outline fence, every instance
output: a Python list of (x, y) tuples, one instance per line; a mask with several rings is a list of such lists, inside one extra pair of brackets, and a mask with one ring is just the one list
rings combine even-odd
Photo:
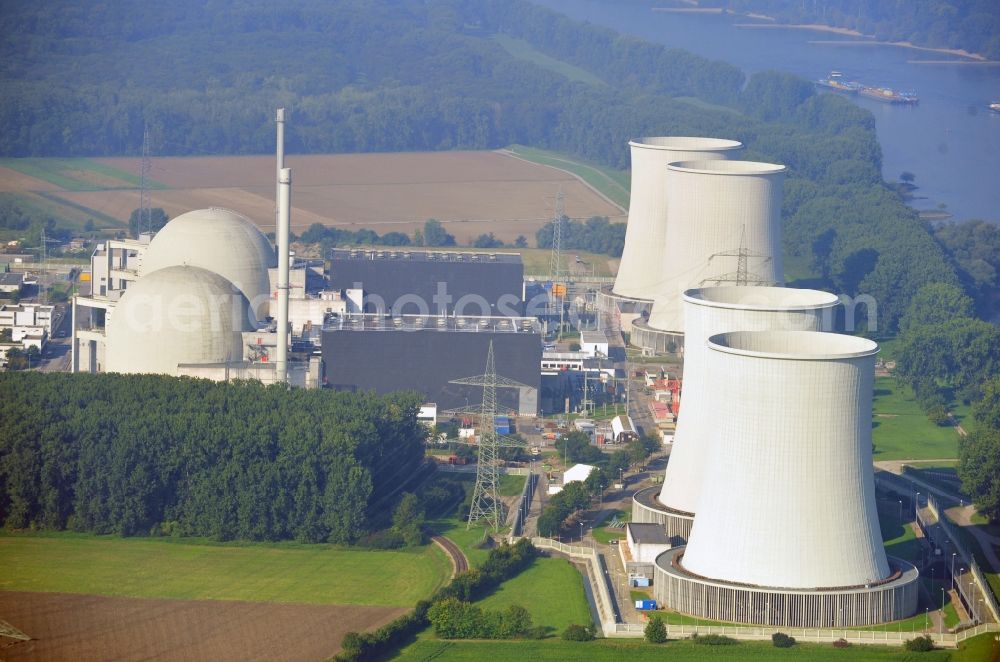
[[(745, 640), (769, 640), (774, 633), (781, 632), (792, 636), (801, 641), (831, 643), (839, 639), (843, 639), (853, 644), (863, 644), (900, 645), (907, 640), (924, 634), (920, 632), (902, 632), (844, 629), (782, 628), (770, 628), (751, 626), (720, 626), (674, 625), (666, 625), (668, 637), (673, 638), (689, 637), (693, 635), (717, 634)], [(987, 632), (1000, 632), (1000, 626), (992, 623), (973, 627), (956, 634), (948, 633), (927, 633), (937, 645), (952, 647), (969, 638)], [(646, 625), (634, 623), (624, 623), (615, 625), (615, 632), (606, 636), (629, 637), (642, 637)]]
[(538, 475), (529, 473), (525, 482), (514, 518), (511, 530), (510, 538), (513, 543), (515, 538), (522, 536), (525, 522), (539, 477)]
[[(943, 516), (935, 499), (932, 495), (928, 495), (926, 501), (927, 507), (941, 526), (963, 560), (967, 565), (982, 595), (983, 601), (991, 613), (995, 621), (1000, 622), (1000, 610), (990, 587), (976, 561), (973, 554), (964, 545), (947, 516)], [(971, 611), (976, 613), (977, 597), (966, 593), (960, 581), (957, 585)], [(918, 517), (921, 521), (921, 527), (926, 526), (918, 512)], [(977, 617), (981, 621), (981, 615), (977, 613)]]

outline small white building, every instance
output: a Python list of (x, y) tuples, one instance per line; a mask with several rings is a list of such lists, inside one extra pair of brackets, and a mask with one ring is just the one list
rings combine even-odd
[(663, 525), (656, 523), (631, 523), (626, 524), (626, 541), (631, 562), (642, 564), (652, 564), (659, 555), (671, 548), (671, 542)]
[(598, 330), (593, 331), (582, 331), (580, 338), (581, 352), (585, 354), (590, 358), (603, 357), (607, 357), (609, 350), (609, 341), (604, 331)]
[(0, 293), (8, 295), (19, 294), (24, 284), (24, 272), (0, 272)]
[(0, 305), (0, 329), (5, 328), (15, 329), (19, 327), (24, 328), (45, 330), (46, 334), (51, 336), (54, 310), (54, 306), (48, 305), (7, 305)]
[(562, 485), (554, 485), (550, 484), (548, 488), (548, 494), (555, 494), (561, 491), (564, 486), (572, 482), (584, 482), (596, 468), (595, 466), (582, 464), (577, 464), (567, 470), (563, 474)]

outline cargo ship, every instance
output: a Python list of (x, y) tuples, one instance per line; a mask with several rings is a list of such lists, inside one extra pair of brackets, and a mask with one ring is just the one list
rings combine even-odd
[(1000, 102), (990, 103), (989, 108), (990, 110), (995, 113), (1000, 113)]
[(845, 81), (841, 72), (834, 71), (830, 73), (829, 78), (816, 80), (815, 84), (822, 87), (847, 94), (857, 94), (860, 90), (862, 86), (858, 82)]
[(862, 86), (859, 92), (860, 95), (868, 98), (891, 104), (909, 104), (914, 105), (919, 103), (919, 99), (915, 94), (908, 92), (900, 92), (885, 88), (869, 86)]

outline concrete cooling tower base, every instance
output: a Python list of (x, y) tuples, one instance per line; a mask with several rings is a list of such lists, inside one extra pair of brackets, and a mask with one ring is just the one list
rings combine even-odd
[(652, 304), (652, 300), (647, 300), (627, 297), (615, 294), (609, 286), (597, 292), (596, 303), (597, 307), (600, 312), (609, 314), (620, 313), (628, 314), (633, 313), (638, 314), (650, 311)]
[(639, 491), (633, 495), (632, 521), (638, 523), (651, 523), (662, 524), (665, 528), (667, 537), (674, 543), (686, 542), (690, 535), (694, 520), (694, 515), (670, 509), (658, 501), (660, 486), (654, 486)]
[(863, 627), (899, 620), (912, 616), (917, 608), (919, 572), (912, 564), (889, 556), (890, 577), (880, 582), (858, 586), (806, 589), (777, 588), (733, 583), (697, 576), (683, 568), (683, 557), (686, 547), (672, 548), (656, 558), (654, 573), (654, 596), (658, 604), (685, 614), (705, 619), (763, 626), (807, 628)]
[(632, 323), (630, 339), (630, 345), (650, 351), (657, 355), (677, 353), (681, 351), (684, 345), (684, 333), (658, 330), (649, 326), (647, 320), (637, 320)]

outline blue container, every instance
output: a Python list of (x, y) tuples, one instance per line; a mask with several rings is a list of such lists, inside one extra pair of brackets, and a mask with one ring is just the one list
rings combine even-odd
[(636, 600), (635, 603), (635, 608), (638, 610), (656, 610), (656, 600)]

